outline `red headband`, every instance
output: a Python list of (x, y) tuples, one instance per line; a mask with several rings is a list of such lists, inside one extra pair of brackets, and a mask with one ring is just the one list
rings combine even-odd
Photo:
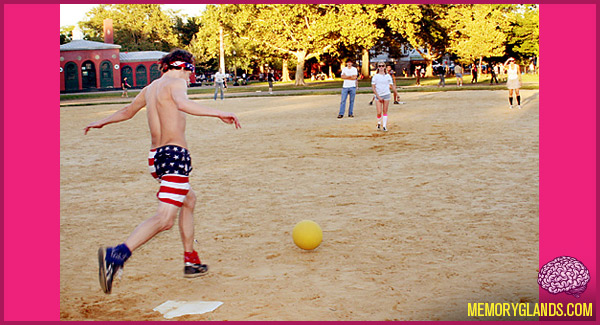
[(175, 61), (171, 63), (170, 62), (170, 66), (179, 67), (190, 70), (190, 71), (194, 72), (195, 70), (195, 68), (193, 64), (187, 62), (181, 61)]

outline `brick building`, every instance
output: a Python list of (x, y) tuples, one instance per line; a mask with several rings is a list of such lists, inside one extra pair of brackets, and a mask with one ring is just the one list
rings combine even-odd
[(81, 31), (77, 29), (73, 32), (73, 41), (60, 46), (60, 92), (76, 92), (90, 90), (122, 89), (122, 79), (127, 77), (128, 83), (133, 87), (143, 87), (161, 76), (160, 70), (157, 61), (168, 53), (159, 51), (120, 52), (121, 46), (113, 43), (112, 21), (106, 19), (104, 27), (105, 42), (99, 42), (84, 40)]

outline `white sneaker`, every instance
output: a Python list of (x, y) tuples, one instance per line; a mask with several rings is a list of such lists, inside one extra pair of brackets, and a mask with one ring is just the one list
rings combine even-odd
[(519, 105), (516, 107), (520, 110), (521, 109), (521, 105)]
[(513, 109), (513, 105), (510, 105), (509, 108), (510, 109), (512, 110)]
[(382, 129), (385, 133), (386, 132), (388, 131), (387, 127), (383, 127)]

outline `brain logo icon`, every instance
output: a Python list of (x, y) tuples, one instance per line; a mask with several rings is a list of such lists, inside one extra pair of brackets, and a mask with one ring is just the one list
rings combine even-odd
[(541, 269), (538, 275), (538, 284), (544, 289), (553, 294), (558, 294), (562, 292), (573, 296), (577, 298), (586, 290), (590, 278), (588, 269), (586, 268), (584, 264), (575, 258), (567, 256), (560, 256), (545, 264)]

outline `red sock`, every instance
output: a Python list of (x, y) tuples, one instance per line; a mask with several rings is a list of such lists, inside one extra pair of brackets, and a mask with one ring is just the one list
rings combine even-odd
[(184, 252), (184, 262), (189, 262), (195, 264), (201, 264), (201, 262), (196, 251), (195, 250), (192, 252)]

